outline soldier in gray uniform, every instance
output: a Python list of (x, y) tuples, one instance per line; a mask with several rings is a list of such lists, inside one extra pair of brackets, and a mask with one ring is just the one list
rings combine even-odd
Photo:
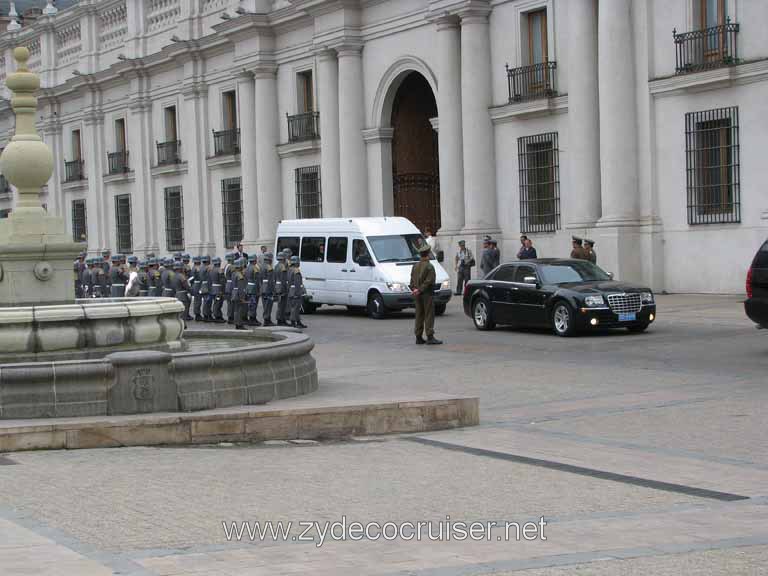
[(257, 316), (257, 312), (260, 289), (260, 268), (257, 262), (258, 256), (252, 253), (248, 258), (249, 262), (244, 274), (247, 282), (246, 290), (246, 294), (248, 301), (248, 324), (254, 326), (260, 326)]
[(190, 304), (189, 297), (189, 284), (185, 272), (185, 267), (182, 261), (175, 261), (173, 264), (173, 269), (168, 278), (169, 286), (174, 292), (174, 297), (184, 305), (185, 309), (185, 314), (183, 318), (185, 322), (191, 320), (191, 318), (188, 313)]
[(232, 289), (230, 297), (230, 305), (232, 305), (234, 310), (234, 322), (236, 330), (246, 330), (244, 324), (246, 320), (247, 308), (247, 281), (243, 269), (245, 262), (245, 258), (236, 258), (233, 264), (232, 279)]
[(149, 294), (149, 271), (148, 260), (142, 260), (139, 264), (139, 268), (138, 277), (137, 281), (139, 289), (138, 297), (147, 297)]
[(194, 321), (202, 321), (201, 310), (201, 298), (200, 294), (201, 278), (202, 273), (201, 266), (202, 259), (199, 255), (192, 258), (192, 267), (189, 269), (188, 278), (190, 285), (190, 291), (193, 305)]
[[(211, 322), (213, 319), (211, 315), (211, 302), (209, 301), (210, 287), (209, 277), (211, 261), (210, 257), (208, 255), (201, 257), (200, 282), (200, 287), (199, 291), (200, 297), (201, 307), (199, 311), (202, 321), (207, 322)], [(196, 303), (195, 315), (198, 316), (197, 301)]]
[(170, 258), (166, 258), (163, 262), (163, 266), (161, 269), (161, 275), (162, 297), (175, 297), (176, 290), (172, 281), (175, 274), (173, 269), (175, 261)]
[(153, 257), (148, 260), (148, 276), (149, 296), (153, 297), (162, 296), (162, 288), (160, 282), (160, 274), (157, 257)]
[(232, 275), (235, 269), (234, 263), (236, 258), (236, 254), (231, 252), (225, 255), (226, 263), (224, 270), (225, 287), (224, 288), (224, 299), (227, 303), (227, 324), (234, 324), (234, 311), (235, 307), (231, 301), (231, 294), (233, 286), (233, 280)]
[(84, 298), (83, 283), (83, 275), (87, 268), (85, 261), (87, 254), (86, 252), (80, 252), (77, 259), (74, 264), (74, 268), (75, 292), (76, 298)]
[(109, 267), (109, 263), (102, 260), (96, 264), (95, 269), (94, 296), (96, 298), (102, 298), (108, 296), (107, 275), (106, 271)]
[(261, 269), (260, 277), (261, 289), (261, 296), (263, 311), (263, 319), (262, 317), (263, 326), (272, 326), (274, 325), (271, 319), (271, 315), (274, 297), (275, 279), (275, 271), (272, 265), (273, 259), (272, 253), (267, 252), (264, 256), (264, 265)]
[(222, 261), (218, 256), (212, 259), (212, 265), (209, 272), (210, 286), (210, 292), (209, 297), (212, 303), (212, 317), (214, 322), (219, 323), (225, 322), (222, 313), (223, 300), (222, 298), (224, 277), (220, 267)]
[(288, 276), (290, 257), (286, 255), (286, 251), (278, 253), (277, 257), (278, 263), (274, 270), (275, 282), (274, 294), (277, 299), (277, 308), (276, 317), (277, 325), (287, 325), (286, 316), (288, 300)]
[(125, 297), (125, 286), (127, 282), (127, 277), (124, 266), (122, 264), (122, 259), (120, 254), (116, 254), (112, 256), (112, 264), (108, 274), (110, 289), (110, 297), (114, 298)]
[(83, 263), (84, 268), (81, 271), (79, 276), (80, 288), (80, 298), (89, 298), (91, 275), (90, 269), (91, 265), (91, 259), (86, 259)]
[(292, 256), (290, 260), (291, 268), (288, 277), (288, 297), (290, 301), (290, 325), (296, 328), (308, 328), (301, 322), (301, 311), (305, 289), (303, 283), (303, 277), (300, 268), (299, 256)]

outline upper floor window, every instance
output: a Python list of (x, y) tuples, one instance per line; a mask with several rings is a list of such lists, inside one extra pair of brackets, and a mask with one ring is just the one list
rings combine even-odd
[(297, 74), (297, 109), (298, 113), (314, 112), (314, 104), (313, 75), (312, 70), (305, 70)]
[(547, 13), (546, 9), (542, 9), (527, 13), (527, 65), (540, 64), (548, 60), (547, 45)]
[(694, 9), (696, 25), (702, 30), (713, 27), (725, 25), (727, 18), (727, 0), (694, 0)]
[(166, 142), (170, 142), (178, 140), (176, 105), (168, 106), (164, 109), (164, 116), (165, 134)]
[(521, 66), (514, 68), (506, 67), (508, 80), (509, 102), (516, 102), (541, 98), (548, 98), (556, 95), (555, 78), (556, 62), (552, 60), (549, 48), (549, 15), (546, 7), (520, 13), (520, 60)]
[(71, 148), (72, 160), (82, 160), (81, 133), (79, 129), (74, 129), (71, 134)]
[(693, 9), (692, 14), (692, 31), (678, 33), (676, 29), (673, 29), (673, 36), (676, 47), (676, 74), (682, 74), (731, 65), (738, 63), (737, 36), (739, 29), (739, 25), (730, 21), (727, 7), (729, 0), (691, 0)]
[(127, 149), (126, 130), (125, 118), (119, 118), (115, 120), (115, 150), (118, 152), (123, 152)]
[(223, 130), (233, 130), (237, 128), (237, 104), (236, 91), (232, 90), (230, 91), (222, 92)]
[(686, 159), (688, 224), (731, 223), (740, 222), (740, 159), (738, 121), (738, 106), (690, 113), (686, 114)]

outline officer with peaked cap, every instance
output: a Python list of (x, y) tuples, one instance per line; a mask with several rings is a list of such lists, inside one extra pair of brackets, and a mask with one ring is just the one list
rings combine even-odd
[(270, 252), (266, 252), (263, 257), (264, 265), (261, 270), (260, 276), (261, 292), (261, 296), (263, 311), (262, 323), (265, 327), (274, 325), (271, 319), (272, 308), (274, 299), (275, 277), (275, 271), (273, 267), (273, 254)]
[(122, 259), (120, 254), (116, 254), (112, 256), (112, 265), (109, 271), (110, 295), (113, 298), (120, 298), (125, 296), (125, 288), (128, 279), (124, 268), (121, 264)]
[(226, 322), (223, 317), (222, 311), (223, 301), (224, 276), (221, 269), (221, 258), (217, 256), (212, 259), (212, 263), (209, 274), (211, 290), (209, 297), (212, 304), (211, 311), (212, 321), (218, 323), (222, 323)]
[(232, 276), (235, 269), (234, 263), (237, 258), (236, 253), (230, 252), (225, 255), (226, 264), (223, 271), (225, 283), (223, 298), (227, 303), (227, 321), (230, 325), (234, 323), (234, 309), (235, 307), (231, 301), (231, 295), (233, 287), (233, 278)]
[(250, 325), (260, 326), (257, 316), (258, 303), (260, 291), (260, 267), (257, 262), (258, 258), (256, 254), (251, 254), (248, 258), (248, 265), (244, 273), (246, 282), (247, 311), (248, 309), (247, 320)]
[(596, 253), (594, 250), (594, 246), (595, 242), (593, 240), (585, 238), (583, 242), (585, 247), (583, 248), (586, 259), (596, 265)]
[(276, 319), (277, 325), (287, 325), (286, 317), (288, 300), (288, 277), (290, 261), (290, 257), (287, 253), (288, 249), (278, 253), (277, 257), (278, 263), (274, 270), (275, 282), (274, 295), (277, 300), (277, 304)]
[(576, 236), (572, 236), (572, 250), (569, 258), (575, 259), (579, 259), (586, 260), (586, 255), (582, 245), (583, 243), (582, 238)]
[[(415, 327), (416, 345), (426, 344), (435, 345), (443, 343), (434, 337), (434, 287), (436, 280), (435, 270), (430, 261), (431, 251), (429, 245), (425, 243), (419, 248), (420, 261), (413, 266), (411, 273), (410, 285), (416, 308)], [(425, 332), (427, 339), (422, 338)]]
[(150, 260), (146, 259), (141, 261), (140, 260), (137, 281), (139, 289), (138, 297), (147, 297), (149, 294), (149, 261)]
[(246, 329), (244, 325), (247, 313), (247, 298), (246, 294), (247, 288), (247, 282), (243, 270), (245, 263), (245, 258), (236, 258), (233, 264), (232, 279), (232, 291), (230, 297), (230, 303), (233, 307), (235, 329), (242, 330)]
[(303, 276), (300, 269), (299, 256), (291, 256), (290, 263), (291, 267), (288, 284), (288, 297), (290, 304), (290, 325), (296, 328), (308, 328), (301, 320), (301, 312), (305, 291), (303, 283)]
[(209, 299), (210, 289), (210, 281), (209, 277), (211, 266), (211, 258), (207, 254), (201, 257), (199, 297), (200, 306), (199, 310), (197, 300), (195, 307), (195, 317), (199, 315), (202, 321), (207, 322), (212, 321), (211, 311)]

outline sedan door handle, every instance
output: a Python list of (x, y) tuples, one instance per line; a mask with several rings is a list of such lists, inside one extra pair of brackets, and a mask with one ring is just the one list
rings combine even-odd
[(348, 270), (346, 269), (341, 269), (341, 272), (348, 272)]
[(353, 273), (357, 271), (354, 269), (350, 269), (347, 271)]

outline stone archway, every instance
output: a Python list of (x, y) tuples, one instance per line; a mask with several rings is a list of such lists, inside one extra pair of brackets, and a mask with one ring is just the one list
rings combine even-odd
[(400, 83), (392, 89), (391, 111), (389, 120), (392, 128), (392, 187), (394, 215), (409, 218), (422, 232), (429, 228), (434, 235), (440, 227), (440, 199), (438, 142), (437, 133), (433, 128), (431, 120), (437, 117), (437, 106), (433, 89), (426, 77), (419, 72), (410, 71), (402, 74)]

